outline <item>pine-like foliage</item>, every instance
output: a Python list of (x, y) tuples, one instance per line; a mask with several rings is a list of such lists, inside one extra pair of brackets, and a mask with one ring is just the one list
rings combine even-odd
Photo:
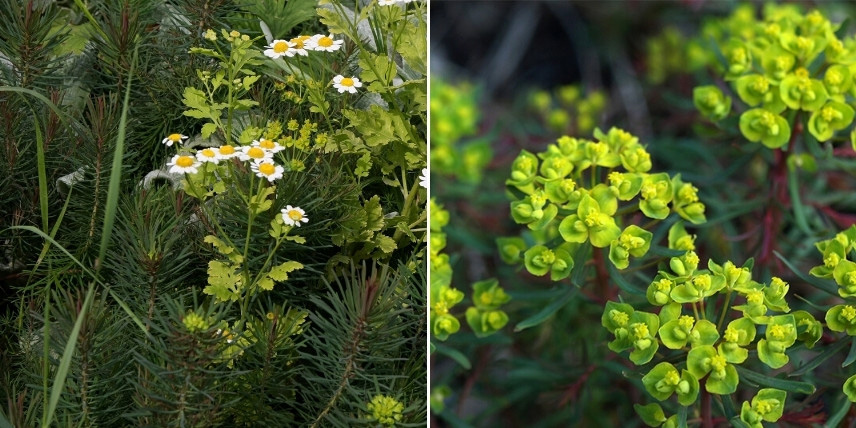
[(326, 296), (313, 298), (313, 303), (319, 308), (309, 317), (313, 327), (306, 334), (307, 346), (303, 352), (303, 379), (308, 380), (300, 389), (300, 410), (312, 426), (354, 426), (370, 422), (366, 406), (375, 394), (391, 395), (406, 406), (402, 422), (418, 426), (425, 419), (426, 381), (422, 371), (427, 357), (423, 328), (426, 322), (424, 265), (414, 272), (404, 264), (397, 269), (382, 265), (364, 266), (352, 266), (351, 270), (332, 283)]

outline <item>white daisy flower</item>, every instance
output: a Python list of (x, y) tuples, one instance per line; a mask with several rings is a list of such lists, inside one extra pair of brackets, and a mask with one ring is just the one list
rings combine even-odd
[(264, 55), (269, 57), (275, 59), (279, 58), (283, 56), (294, 57), (296, 50), (293, 50), (294, 44), (288, 41), (284, 40), (275, 40), (266, 48), (269, 48), (264, 51)]
[(262, 138), (262, 139), (253, 141), (251, 146), (261, 148), (272, 153), (277, 153), (285, 148), (277, 142), (268, 139)]
[(291, 39), (290, 38), (289, 42), (293, 46), (289, 49), (295, 51), (293, 52), (302, 56), (308, 56), (308, 53), (306, 43), (311, 37), (311, 36), (302, 35)]
[(388, 6), (393, 5), (399, 3), (399, 1), (397, 0), (378, 0), (378, 5), (381, 6)]
[(187, 155), (175, 155), (166, 166), (170, 166), (169, 173), (198, 173), (197, 167), (201, 166), (201, 162), (197, 161), (193, 156)]
[(248, 161), (259, 162), (272, 160), (273, 153), (258, 147), (250, 146), (243, 146), (237, 155), (241, 161)]
[(429, 185), (429, 173), (427, 168), (423, 168), (422, 170), (422, 174), (419, 178), (420, 182), (420, 186), (424, 187), (424, 188), (428, 189)]
[(340, 49), (344, 41), (342, 40), (334, 40), (332, 34), (325, 36), (321, 34), (318, 34), (313, 36), (305, 42), (306, 48), (311, 50), (332, 52)]
[(337, 89), (339, 93), (349, 92), (353, 94), (357, 93), (357, 88), (361, 87), (362, 85), (358, 78), (354, 77), (345, 77), (341, 75), (338, 75), (333, 78), (333, 86)]
[(239, 155), (239, 151), (236, 151), (235, 147), (231, 145), (224, 145), (216, 149), (216, 152), (218, 159), (223, 160), (229, 159)]
[(271, 183), (277, 179), (283, 178), (284, 169), (283, 167), (275, 164), (271, 161), (267, 160), (256, 163), (251, 164), (251, 168), (253, 172), (255, 172), (258, 177), (265, 178)]
[(181, 143), (187, 140), (190, 137), (177, 133), (173, 133), (168, 136), (162, 140), (162, 143), (169, 147), (171, 147), (175, 143)]
[(211, 162), (215, 164), (218, 164), (221, 158), (220, 158), (218, 153), (219, 149), (215, 148), (206, 148), (201, 150), (197, 151), (196, 155), (196, 159), (201, 162)]
[(284, 209), (281, 210), (283, 220), (286, 225), (291, 226), (295, 226), (299, 227), (301, 222), (306, 223), (308, 222), (308, 217), (305, 216), (304, 210), (299, 207), (292, 207), (291, 205), (287, 205)]

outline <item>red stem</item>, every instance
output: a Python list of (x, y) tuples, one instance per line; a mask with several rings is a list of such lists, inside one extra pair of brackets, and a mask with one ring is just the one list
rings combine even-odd
[[(781, 225), (783, 211), (791, 206), (788, 191), (787, 168), (787, 155), (782, 149), (775, 149), (774, 154), (774, 163), (771, 180), (770, 198), (764, 215), (763, 222), (762, 242), (759, 261), (762, 266), (767, 266), (772, 259), (772, 254), (776, 247), (776, 238)], [(795, 119), (791, 137), (787, 149), (788, 154), (793, 151), (797, 136), (801, 133), (802, 128), (799, 121), (799, 114)]]
[(607, 271), (603, 254), (603, 249), (593, 247), (593, 256), (596, 272), (596, 279), (599, 292), (599, 298), (605, 302), (614, 298), (612, 290), (609, 287), (609, 275)]
[(713, 428), (714, 426), (711, 409), (711, 394), (705, 390), (701, 390), (701, 407), (702, 427), (707, 428)]

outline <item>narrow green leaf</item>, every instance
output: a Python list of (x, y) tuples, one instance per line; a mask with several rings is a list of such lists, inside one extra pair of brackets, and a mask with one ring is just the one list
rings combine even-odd
[(94, 294), (95, 283), (91, 282), (82, 307), (78, 315), (65, 347), (52, 385), (46, 423), (42, 426), (50, 426), (59, 400), (64, 388), (71, 360), (75, 351), (76, 344), (83, 321), (90, 307)]
[(515, 326), (514, 331), (518, 332), (531, 327), (541, 324), (566, 304), (577, 292), (579, 288), (573, 287), (567, 287), (565, 293), (545, 307), (536, 314), (522, 321)]
[(816, 390), (815, 386), (807, 382), (793, 381), (772, 377), (738, 366), (737, 367), (737, 371), (741, 378), (758, 384), (764, 386), (784, 390), (789, 392), (793, 392), (805, 394), (811, 394)]
[(800, 230), (810, 236), (814, 234), (806, 220), (805, 208), (800, 199), (798, 177), (798, 170), (790, 170), (788, 173), (788, 188), (791, 200), (795, 223), (796, 223)]
[(649, 250), (649, 254), (667, 258), (678, 257), (683, 255), (687, 252), (684, 250), (680, 250), (670, 249), (666, 247), (652, 245)]
[(116, 144), (113, 155), (113, 159), (104, 214), (103, 226), (98, 259), (100, 263), (96, 265), (96, 275), (104, 262), (115, 219), (119, 199), (122, 165), (122, 160), (124, 152), (124, 144), (129, 106), (132, 80), (138, 54), (137, 48), (135, 48), (128, 75), (128, 79), (126, 85), (126, 92), (118, 128), (118, 132)]
[(61, 245), (58, 243), (51, 237), (46, 234), (42, 231), (32, 226), (13, 226), (8, 229), (26, 230), (34, 233), (40, 236), (62, 251), (65, 254), (87, 274), (91, 276), (94, 280), (98, 281), (96, 275), (85, 266), (76, 258)]
[(440, 354), (444, 355), (456, 361), (460, 366), (466, 370), (469, 370), (472, 366), (469, 360), (464, 354), (457, 350), (440, 344), (436, 344), (435, 351)]
[(851, 338), (851, 345), (850, 350), (847, 357), (841, 366), (843, 368), (848, 366), (853, 363), (856, 359), (856, 339)]
[(835, 297), (839, 297), (837, 290), (829, 281), (814, 277), (803, 273), (802, 270), (798, 269), (790, 262), (778, 252), (774, 250), (774, 254), (795, 274), (802, 280), (809, 283), (819, 289)]
[(684, 406), (680, 406), (679, 410), (677, 414), (678, 418), (678, 424), (679, 428), (687, 428), (687, 417), (688, 407)]
[(15, 92), (27, 94), (32, 96), (36, 98), (41, 101), (55, 113), (63, 121), (67, 118), (67, 114), (61, 110), (47, 98), (41, 94), (33, 90), (19, 87), (0, 86), (0, 92)]
[(89, 11), (85, 4), (84, 4), (82, 0), (74, 0), (75, 3), (80, 9), (89, 21), (93, 27), (104, 40), (110, 40), (109, 36), (103, 31), (98, 22)]
[(607, 267), (611, 280), (616, 283), (620, 289), (628, 293), (636, 295), (645, 295), (646, 291), (635, 286), (625, 279), (617, 269), (612, 263), (607, 263)]
[(112, 289), (107, 288), (107, 291), (110, 295), (120, 306), (128, 315), (131, 319), (141, 330), (144, 335), (147, 333), (145, 325), (143, 323), (122, 299), (111, 290)]
[(584, 283), (586, 268), (586, 262), (593, 247), (587, 244), (583, 244), (576, 251), (574, 255), (574, 270), (570, 280), (574, 286), (579, 287)]
[[(831, 346), (795, 371), (789, 374), (789, 377), (796, 377), (801, 376), (811, 371), (822, 364), (833, 356), (838, 354), (848, 343), (846, 340), (840, 340)], [(852, 342), (856, 344), (856, 341)]]
[(840, 393), (839, 403), (839, 407), (834, 411), (826, 422), (824, 426), (828, 426), (830, 427), (837, 426), (841, 426), (841, 423), (846, 415), (848, 414), (851, 407), (853, 403), (844, 395)]
[[(69, 187), (69, 188), (65, 203), (58, 216), (56, 221), (51, 229), (49, 237), (54, 238), (61, 225), (70, 202), (73, 191), (73, 186)], [(31, 273), (35, 273), (49, 251), (51, 244), (50, 242), (45, 242), (37, 260), (33, 269)]]
[(37, 171), (38, 176), (39, 198), (40, 211), (42, 223), (42, 230), (48, 231), (48, 225), (49, 215), (48, 208), (48, 190), (45, 160), (44, 143), (42, 134), (40, 121), (36, 118), (34, 126), (36, 137)]

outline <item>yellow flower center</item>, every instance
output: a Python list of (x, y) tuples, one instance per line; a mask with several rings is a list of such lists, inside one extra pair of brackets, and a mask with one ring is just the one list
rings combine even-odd
[(270, 163), (261, 163), (258, 168), (261, 173), (265, 175), (269, 176), (275, 173), (276, 169), (274, 165)]
[(728, 327), (724, 333), (724, 339), (728, 342), (737, 342), (739, 339), (739, 334), (738, 330), (732, 327)]
[(220, 153), (223, 155), (231, 155), (235, 153), (235, 150), (233, 146), (229, 145), (225, 145), (220, 147)]
[(775, 59), (775, 67), (780, 71), (785, 71), (789, 69), (792, 65), (791, 57), (783, 55), (779, 56)]
[(759, 400), (755, 403), (754, 407), (756, 412), (762, 415), (766, 414), (773, 411), (779, 404), (779, 401), (774, 399), (768, 399), (766, 400)]
[(590, 228), (596, 228), (603, 227), (605, 223), (604, 216), (606, 216), (601, 213), (595, 212), (591, 212), (585, 216), (584, 221), (586, 225)]
[(695, 247), (693, 239), (691, 236), (687, 235), (680, 238), (676, 241), (675, 245), (675, 249), (682, 250), (694, 250)]
[(680, 381), (680, 376), (677, 370), (671, 370), (665, 375), (663, 379), (665, 383), (666, 383), (673, 386), (677, 385)]
[(167, 138), (172, 141), (175, 142), (179, 142), (181, 139), (181, 134), (173, 133), (175, 134), (170, 134)]
[(810, 50), (813, 46), (813, 41), (810, 39), (805, 37), (799, 36), (795, 39), (796, 46), (799, 50), (804, 51)]
[(287, 42), (283, 41), (277, 41), (272, 47), (274, 52), (277, 53), (285, 53), (288, 49), (289, 47)]
[(294, 48), (297, 49), (303, 49), (304, 47), (303, 41), (306, 40), (301, 37), (296, 37), (298, 38), (293, 38), (289, 40), (290, 42), (295, 44)]
[(839, 71), (835, 70), (831, 70), (826, 74), (825, 79), (826, 77), (826, 82), (832, 85), (838, 85), (842, 83), (843, 79), (843, 77)]
[(265, 154), (264, 150), (261, 149), (257, 147), (253, 147), (247, 150), (247, 156), (248, 156), (255, 159), (260, 159), (264, 158)]
[(831, 253), (825, 257), (823, 261), (825, 266), (829, 268), (835, 268), (838, 264), (840, 261), (840, 256), (836, 253)]
[(680, 326), (684, 329), (688, 331), (692, 329), (694, 325), (695, 321), (695, 320), (692, 316), (684, 315), (679, 318), (678, 322)]
[(300, 212), (296, 210), (292, 209), (287, 214), (290, 219), (294, 221), (298, 221), (302, 219), (304, 215)]
[(340, 85), (348, 87), (350, 87), (354, 86), (354, 82), (352, 78), (346, 77), (340, 81)]
[(541, 252), (540, 258), (542, 263), (546, 265), (550, 265), (551, 264), (556, 260), (555, 255), (551, 250), (547, 249), (546, 249)]
[(644, 245), (645, 241), (643, 238), (630, 235), (626, 234), (622, 234), (619, 238), (619, 244), (623, 247), (627, 249), (633, 249), (640, 248)]
[(747, 293), (747, 302), (751, 304), (752, 305), (759, 305), (763, 303), (763, 294), (761, 291), (757, 290), (753, 290)]
[(809, 77), (810, 76), (809, 72), (806, 68), (802, 67), (801, 67), (794, 71), (796, 76), (804, 79)]
[(741, 47), (734, 49), (731, 53), (730, 58), (732, 63), (742, 63), (746, 61), (746, 57), (747, 57), (745, 49)]
[(757, 76), (751, 84), (752, 89), (756, 92), (762, 93), (766, 93), (769, 88), (769, 82), (767, 78), (763, 76)]
[(188, 156), (181, 156), (176, 160), (175, 164), (181, 167), (189, 167), (193, 165), (194, 164), (194, 160), (192, 157)]
[(694, 286), (703, 291), (709, 289), (711, 285), (711, 278), (708, 274), (703, 274), (692, 278), (692, 282)]
[(266, 149), (274, 149), (275, 147), (275, 143), (271, 140), (265, 139), (261, 139), (259, 142), (259, 147)]
[(778, 340), (784, 339), (789, 330), (788, 326), (780, 325), (774, 325), (770, 327), (769, 334), (774, 338)]
[(725, 357), (721, 355), (716, 355), (711, 358), (710, 364), (713, 369), (719, 372), (724, 370), (727, 364)]
[(216, 157), (216, 156), (215, 152), (211, 149), (204, 149), (200, 152), (203, 156), (208, 158), (212, 158)]
[(828, 106), (821, 109), (820, 115), (826, 122), (830, 122), (834, 120), (842, 118), (842, 114), (834, 108), (830, 106)]
[(842, 310), (840, 315), (849, 323), (853, 321), (856, 316), (856, 310), (853, 306), (847, 305), (842, 309)]
[(641, 189), (641, 194), (644, 200), (656, 198), (657, 194), (657, 186), (653, 184), (644, 184)]
[(688, 183), (683, 185), (679, 191), (678, 195), (681, 200), (687, 202), (694, 202), (698, 201), (697, 190), (695, 187)]
[(573, 192), (575, 188), (575, 184), (574, 180), (570, 179), (566, 179), (561, 182), (561, 188), (565, 193), (569, 193)]
[(630, 326), (633, 334), (636, 339), (640, 339), (647, 338), (650, 333), (647, 324), (641, 323), (635, 323)]
[(847, 272), (844, 277), (844, 279), (847, 285), (856, 285), (856, 271), (851, 271), (853, 272)]
[(689, 251), (684, 257), (685, 263), (690, 265), (694, 265), (697, 266), (699, 262), (699, 258), (695, 252), (693, 251)]
[(318, 41), (319, 46), (327, 48), (332, 46), (334, 41), (330, 38), (326, 36), (323, 36), (325, 37), (321, 37)]
[(828, 47), (835, 53), (841, 54), (844, 50), (844, 44), (839, 40), (832, 40), (828, 45)]
[(616, 325), (621, 326), (625, 326), (629, 320), (629, 315), (623, 312), (614, 309), (610, 311), (610, 318), (614, 321)]
[(780, 33), (781, 29), (779, 25), (775, 23), (774, 23), (767, 25), (764, 30), (766, 34), (772, 36), (776, 35)]
[(658, 280), (655, 284), (657, 290), (663, 292), (667, 292), (671, 291), (671, 290), (673, 283), (672, 281), (666, 278), (662, 278), (664, 279)]
[(490, 294), (488, 293), (482, 293), (479, 299), (485, 305), (490, 305), (492, 302), (492, 298)]

